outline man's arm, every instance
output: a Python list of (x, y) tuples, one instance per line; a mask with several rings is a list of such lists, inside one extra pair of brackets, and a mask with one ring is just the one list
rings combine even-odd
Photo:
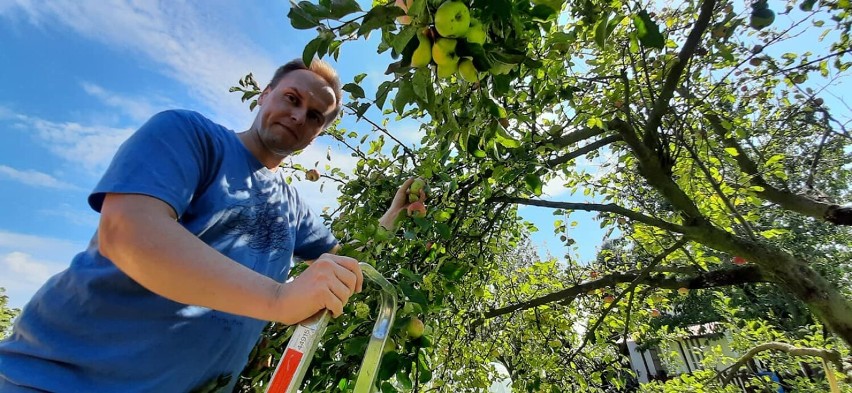
[(360, 285), (356, 272), (360, 273), (357, 261), (351, 258), (328, 254), (323, 255), (293, 281), (286, 283), (279, 283), (240, 264), (223, 255), (190, 233), (176, 221), (176, 213), (167, 203), (152, 197), (136, 194), (108, 194), (103, 203), (98, 233), (99, 251), (127, 275), (149, 290), (177, 302), (201, 306), (258, 319), (293, 324), (303, 320), (323, 309), (329, 309), (334, 316), (341, 315), (344, 304)]

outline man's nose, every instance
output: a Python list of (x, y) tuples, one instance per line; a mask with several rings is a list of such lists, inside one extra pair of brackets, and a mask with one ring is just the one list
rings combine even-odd
[(291, 118), (294, 123), (298, 125), (303, 125), (305, 120), (306, 114), (306, 109), (302, 108), (293, 108), (291, 111)]

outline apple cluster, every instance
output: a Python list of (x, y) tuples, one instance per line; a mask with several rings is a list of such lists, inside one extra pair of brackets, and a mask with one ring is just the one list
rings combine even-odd
[[(456, 74), (462, 79), (470, 83), (477, 83), (480, 79), (480, 75), (471, 58), (459, 56), (456, 51), (458, 40), (463, 40), (469, 44), (483, 45), (488, 37), (485, 28), (479, 20), (471, 17), (469, 8), (462, 1), (450, 0), (440, 5), (433, 16), (434, 27), (425, 27), (417, 33), (418, 45), (412, 54), (411, 66), (415, 68), (425, 67), (432, 63), (436, 64), (436, 73), (439, 78), (448, 78)], [(410, 4), (403, 0), (396, 0), (396, 5), (407, 12)], [(406, 15), (399, 18), (398, 22), (402, 24), (411, 24), (411, 18)]]

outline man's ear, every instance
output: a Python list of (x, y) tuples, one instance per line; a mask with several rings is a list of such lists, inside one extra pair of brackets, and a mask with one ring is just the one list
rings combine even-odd
[(262, 106), (263, 105), (263, 101), (265, 97), (270, 91), (271, 90), (269, 86), (267, 86), (261, 93), (258, 97), (257, 101), (258, 105)]

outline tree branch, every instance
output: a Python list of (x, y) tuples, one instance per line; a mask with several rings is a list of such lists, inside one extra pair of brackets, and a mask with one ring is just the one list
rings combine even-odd
[[(754, 347), (727, 369), (720, 371), (720, 377), (723, 385), (727, 385), (735, 376), (739, 368), (740, 368), (761, 352), (771, 350), (784, 352), (792, 356), (809, 356), (818, 357), (831, 362), (837, 367), (837, 369), (843, 371), (844, 369), (840, 353), (836, 350), (802, 347), (798, 347), (782, 342), (769, 342)], [(848, 374), (846, 378), (852, 378)]]
[(713, 10), (716, 4), (716, 0), (707, 0), (702, 3), (699, 15), (692, 30), (689, 34), (681, 50), (678, 54), (678, 61), (673, 65), (668, 74), (645, 127), (644, 141), (646, 146), (656, 149), (655, 147), (659, 141), (657, 137), (657, 129), (661, 126), (663, 117), (667, 112), (669, 108), (669, 102), (673, 96), (682, 76), (686, 66), (701, 42), (701, 38), (708, 26), (713, 15)]
[(756, 265), (710, 271), (685, 278), (676, 278), (661, 274), (651, 273), (643, 278), (640, 277), (641, 271), (634, 271), (610, 274), (595, 280), (585, 282), (556, 292), (526, 301), (499, 308), (493, 309), (483, 314), (481, 318), (472, 322), (474, 326), (481, 324), (486, 320), (514, 312), (536, 307), (555, 302), (571, 300), (588, 291), (611, 287), (618, 284), (631, 282), (640, 278), (636, 283), (657, 288), (674, 290), (682, 287), (690, 289), (701, 289), (731, 286), (747, 283), (768, 282)]
[(627, 217), (635, 221), (660, 228), (679, 233), (684, 233), (687, 229), (679, 225), (648, 216), (614, 204), (603, 204), (581, 203), (563, 202), (539, 200), (517, 197), (501, 196), (492, 198), (491, 201), (496, 202), (507, 202), (516, 204), (572, 210), (593, 211), (613, 213)]
[(736, 150), (737, 154), (734, 158), (742, 171), (750, 176), (751, 183), (763, 189), (755, 192), (761, 198), (776, 204), (786, 209), (808, 216), (824, 220), (837, 225), (852, 225), (852, 207), (843, 207), (839, 205), (821, 202), (798, 194), (781, 190), (768, 183), (762, 176), (756, 163), (750, 159), (745, 150), (733, 137), (727, 135), (727, 130), (722, 124), (722, 120), (714, 114), (703, 114), (707, 118), (714, 131), (722, 140), (725, 146)]
[(609, 136), (588, 144), (576, 150), (565, 155), (550, 160), (546, 162), (546, 165), (551, 168), (557, 165), (563, 164), (578, 157), (582, 156), (612, 143), (621, 140), (621, 136), (616, 134)]

